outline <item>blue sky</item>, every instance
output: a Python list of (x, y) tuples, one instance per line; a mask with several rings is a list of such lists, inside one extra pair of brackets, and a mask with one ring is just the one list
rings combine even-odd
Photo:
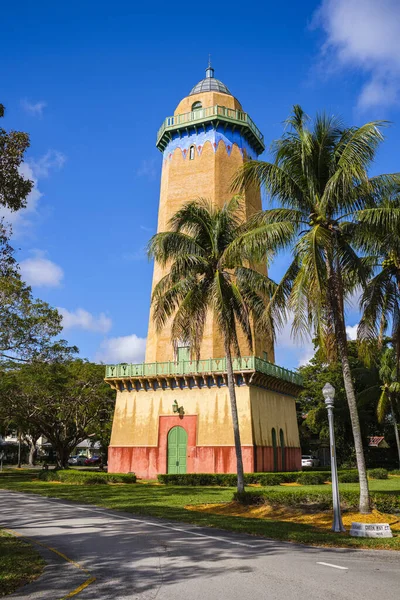
[[(393, 121), (373, 171), (390, 172), (398, 170), (398, 150), (400, 138), (400, 5), (393, 0), (365, 0), (289, 1), (246, 11), (234, 6), (220, 14), (201, 5), (191, 11), (177, 6), (165, 13), (165, 4), (152, 3), (153, 14), (138, 14), (132, 2), (23, 2), (2, 5), (0, 101), (8, 108), (2, 127), (30, 132), (31, 143), (23, 173), (37, 182), (26, 210), (10, 216), (22, 272), (37, 296), (62, 309), (65, 324), (64, 337), (80, 348), (82, 356), (108, 362), (142, 360), (147, 330), (152, 267), (144, 255), (144, 246), (156, 229), (161, 155), (155, 147), (155, 135), (161, 123), (204, 75), (209, 52), (218, 78), (228, 86), (264, 134), (267, 144), (282, 134), (284, 120), (296, 102), (312, 116), (318, 109), (341, 115), (347, 123), (356, 125), (377, 118)], [(293, 368), (310, 356), (310, 344), (297, 345), (290, 338), (288, 326), (277, 343), (277, 363)], [(289, 257), (280, 257), (271, 268), (271, 275), (278, 279)], [(348, 326), (357, 324), (357, 310), (348, 310)]]

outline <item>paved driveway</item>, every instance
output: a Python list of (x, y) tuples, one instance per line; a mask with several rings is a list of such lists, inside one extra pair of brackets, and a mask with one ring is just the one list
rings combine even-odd
[(326, 600), (378, 598), (385, 600), (398, 600), (400, 592), (400, 553), (380, 551), (326, 550), (306, 547), (160, 520), (137, 517), (123, 513), (1, 490), (0, 495), (0, 525), (41, 542), (41, 548), (50, 564), (42, 578), (14, 595), (14, 599), (59, 600), (75, 590), (77, 599), (106, 600), (251, 600)]

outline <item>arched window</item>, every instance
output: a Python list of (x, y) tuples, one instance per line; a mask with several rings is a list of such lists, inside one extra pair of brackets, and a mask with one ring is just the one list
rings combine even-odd
[(282, 429), (280, 429), (280, 435), (279, 433), (280, 438), (281, 456), (281, 470), (284, 471), (286, 470), (286, 453), (285, 446), (284, 433)]
[(192, 160), (194, 159), (195, 155), (195, 148), (194, 146), (190, 146), (189, 151), (189, 159)]
[(193, 111), (198, 110), (202, 108), (202, 103), (199, 101), (197, 101), (193, 103), (192, 106), (191, 110)]
[(275, 428), (272, 428), (272, 436), (273, 456), (273, 469), (274, 471), (278, 471), (278, 456), (277, 439), (276, 432)]

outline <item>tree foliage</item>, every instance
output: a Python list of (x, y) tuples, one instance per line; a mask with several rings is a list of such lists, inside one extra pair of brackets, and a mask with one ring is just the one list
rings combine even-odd
[(61, 318), (58, 312), (47, 303), (33, 297), (31, 288), (22, 281), (14, 255), (14, 251), (9, 242), (9, 231), (0, 221), (0, 361), (5, 359), (28, 360), (34, 358), (48, 358), (67, 345), (62, 341), (54, 343), (54, 338), (62, 331)]
[[(14, 211), (24, 208), (26, 205), (28, 195), (33, 186), (33, 182), (24, 178), (20, 173), (19, 169), (24, 158), (24, 155), (30, 144), (28, 134), (22, 132), (14, 131), (8, 132), (0, 127), (0, 205)], [(4, 116), (5, 111), (4, 106), (0, 103), (0, 118)]]
[(363, 313), (358, 330), (358, 334), (367, 350), (370, 346), (370, 341), (378, 339), (381, 345), (385, 335), (389, 334), (394, 349), (397, 372), (397, 378), (400, 379), (400, 234), (400, 187), (390, 196), (384, 196), (380, 201), (377, 206), (360, 211), (358, 216), (360, 223), (356, 239), (361, 249), (375, 259), (375, 269), (374, 276), (367, 282), (361, 301)]
[(0, 379), (0, 415), (4, 418), (9, 418), (32, 427), (41, 432), (52, 445), (56, 452), (58, 467), (66, 467), (69, 455), (78, 443), (90, 436), (96, 435), (102, 423), (111, 419), (113, 406), (113, 391), (104, 381), (104, 367), (87, 361), (69, 358), (63, 361), (34, 361), (3, 370)]
[(272, 147), (274, 162), (248, 161), (236, 177), (235, 185), (242, 187), (255, 184), (264, 186), (272, 199), (280, 202), (280, 207), (267, 210), (250, 219), (249, 226), (253, 231), (243, 243), (244, 248), (254, 245), (262, 257), (263, 246), (271, 250), (271, 227), (279, 229), (275, 244), (276, 249), (287, 248), (292, 250), (293, 260), (271, 298), (267, 311), (271, 323), (283, 325), (289, 314), (293, 314), (293, 334), (299, 337), (309, 334), (318, 340), (319, 347), (330, 362), (340, 357), (351, 419), (360, 479), (360, 512), (369, 512), (368, 485), (359, 419), (347, 348), (345, 317), (345, 301), (358, 285), (364, 286), (371, 271), (369, 260), (361, 258), (356, 252), (355, 237), (360, 225), (357, 215), (361, 210), (376, 206), (384, 195), (390, 195), (399, 184), (399, 176), (387, 174), (370, 178), (368, 172), (383, 137), (381, 129), (386, 123), (379, 121), (367, 123), (360, 127), (345, 127), (337, 117), (318, 114), (310, 128), (309, 118), (297, 104), (286, 123), (286, 132)]
[(237, 249), (236, 243), (242, 232), (243, 215), (238, 198), (234, 198), (220, 209), (203, 199), (186, 203), (170, 220), (170, 231), (157, 233), (149, 242), (149, 254), (163, 267), (168, 266), (169, 271), (155, 286), (152, 297), (154, 322), (159, 330), (171, 319), (171, 337), (174, 344), (181, 340), (190, 346), (193, 358), (200, 358), (200, 347), (208, 314), (213, 316), (223, 338), (227, 363), (227, 374), (237, 460), (238, 490), (243, 492), (244, 484), (240, 435), (231, 357), (232, 352), (240, 356), (238, 330), (242, 330), (250, 350), (253, 346), (252, 322), (257, 327), (262, 327), (261, 317), (272, 283), (268, 277), (250, 266), (255, 262), (251, 250), (244, 252), (241, 248)]
[[(335, 389), (335, 434), (338, 460), (339, 464), (355, 462), (354, 446), (350, 416), (340, 361), (333, 361), (328, 363), (321, 352), (317, 350), (309, 364), (300, 368), (304, 384), (304, 388), (298, 399), (299, 413), (299, 429), (303, 451), (311, 451), (310, 442), (316, 433), (320, 441), (329, 443), (329, 430), (327, 416), (327, 412), (322, 393), (322, 389), (327, 382), (331, 383)], [(362, 436), (364, 447), (368, 442), (368, 436), (386, 433), (386, 429), (377, 423), (376, 412), (380, 390), (379, 363), (368, 366), (359, 358), (358, 347), (355, 341), (348, 342), (350, 364), (356, 396)]]

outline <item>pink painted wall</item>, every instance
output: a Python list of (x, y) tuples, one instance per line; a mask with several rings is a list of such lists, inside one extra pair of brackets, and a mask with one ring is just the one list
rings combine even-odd
[[(188, 434), (187, 447), (187, 473), (236, 473), (236, 455), (234, 446), (196, 446), (197, 416), (188, 415), (183, 419), (177, 415), (173, 416), (160, 416), (158, 447), (109, 447), (108, 458), (108, 471), (115, 473), (124, 473), (133, 472), (139, 477), (145, 479), (154, 479), (158, 474), (167, 473), (167, 438), (169, 430), (176, 425), (184, 428)], [(272, 447), (262, 447), (242, 446), (243, 461), (244, 471), (248, 473), (255, 472), (266, 472), (274, 470)], [(286, 471), (292, 471), (301, 469), (301, 448), (285, 448)], [(278, 470), (282, 469), (281, 450), (278, 447)]]

